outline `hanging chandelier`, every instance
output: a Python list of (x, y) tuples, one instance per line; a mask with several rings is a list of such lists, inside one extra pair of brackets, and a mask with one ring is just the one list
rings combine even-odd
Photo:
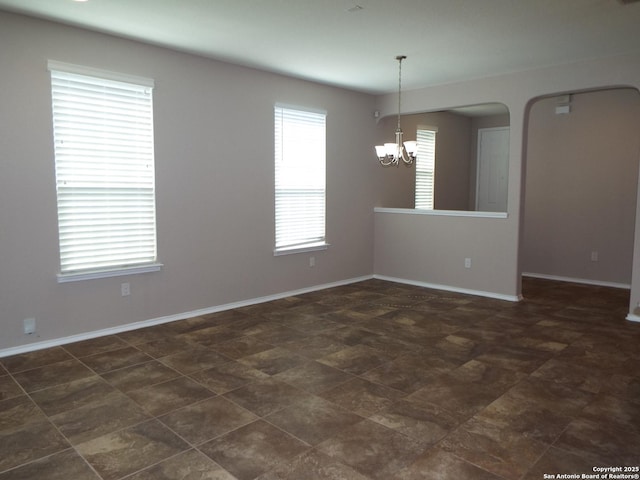
[(408, 57), (400, 55), (395, 57), (399, 64), (398, 89), (398, 104), (397, 127), (395, 133), (395, 143), (386, 143), (382, 145), (375, 146), (376, 154), (382, 166), (398, 166), (401, 160), (406, 167), (412, 165), (416, 157), (417, 147), (417, 141), (407, 141), (403, 143), (403, 134), (400, 121), (401, 115), (401, 91), (402, 61)]

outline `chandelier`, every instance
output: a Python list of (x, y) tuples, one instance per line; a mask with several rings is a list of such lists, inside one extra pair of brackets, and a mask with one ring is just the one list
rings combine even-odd
[(399, 64), (398, 89), (398, 104), (397, 127), (395, 133), (395, 143), (386, 143), (382, 145), (375, 146), (376, 154), (382, 166), (389, 166), (393, 165), (398, 166), (401, 159), (404, 165), (408, 166), (412, 165), (416, 157), (417, 145), (417, 141), (407, 141), (403, 143), (403, 134), (400, 123), (401, 111), (401, 89), (402, 61), (408, 57), (401, 55), (395, 57)]

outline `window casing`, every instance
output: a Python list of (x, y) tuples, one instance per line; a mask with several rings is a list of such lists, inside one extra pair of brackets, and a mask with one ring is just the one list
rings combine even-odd
[(51, 77), (54, 142), (60, 257), (60, 274), (57, 279), (62, 282), (82, 279), (158, 270), (156, 242), (155, 186), (152, 95), (153, 81), (54, 62), (49, 62)]
[(433, 127), (418, 126), (417, 131), (417, 142), (416, 175), (415, 198), (415, 208), (432, 210), (434, 206), (435, 157), (436, 138), (437, 128)]
[(326, 114), (321, 112), (296, 109), (276, 105), (274, 109), (275, 141), (275, 255), (326, 248), (325, 230), (326, 210), (326, 175), (325, 171), (326, 157)]

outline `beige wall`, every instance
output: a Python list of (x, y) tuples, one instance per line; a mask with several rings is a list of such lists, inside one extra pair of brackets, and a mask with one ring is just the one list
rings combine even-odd
[[(448, 216), (438, 215), (434, 216), (377, 212), (375, 222), (375, 275), (434, 287), (513, 300), (517, 299), (517, 278), (502, 281), (509, 269), (509, 262), (513, 261), (510, 256), (509, 233), (510, 224), (507, 220), (499, 218), (484, 218)], [(467, 269), (464, 262), (466, 258), (470, 258), (472, 267)]]
[[(523, 199), (523, 164), (528, 103), (542, 96), (618, 86), (640, 87), (640, 55), (636, 54), (575, 63), (410, 91), (403, 92), (403, 103), (406, 113), (445, 110), (456, 106), (498, 102), (505, 104), (510, 112), (510, 142), (508, 209), (506, 219), (393, 214), (378, 212), (375, 216), (376, 239), (373, 270), (380, 276), (399, 277), (409, 281), (487, 292), (514, 298), (520, 295), (521, 259), (520, 251)], [(636, 218), (630, 311), (640, 300), (640, 209), (636, 200)], [(383, 117), (392, 114), (397, 106), (397, 95), (391, 94), (378, 97), (377, 109)], [(465, 257), (472, 257), (472, 269), (461, 270)]]
[[(537, 100), (530, 109), (527, 135), (526, 182), (522, 267), (525, 272), (595, 281), (630, 284), (633, 248), (640, 139), (637, 128), (640, 123), (640, 94), (635, 89), (614, 89), (572, 95), (571, 114), (555, 115), (556, 99), (552, 97)], [(598, 261), (591, 261), (591, 252), (597, 252)]]
[[(527, 111), (530, 100), (552, 94), (614, 86), (640, 87), (640, 55), (629, 55), (404, 92), (403, 100), (409, 112), (438, 111), (461, 105), (500, 102), (509, 107), (511, 124), (508, 213), (507, 219), (398, 215), (372, 212), (373, 206), (389, 206), (394, 198), (412, 194), (413, 168), (382, 169), (372, 153), (377, 131), (373, 114), (376, 109), (386, 118), (397, 108), (396, 95), (370, 96), (275, 75), (56, 24), (0, 12), (0, 289), (0, 352), (9, 348), (191, 311), (374, 274), (513, 297), (520, 293), (523, 162)], [(155, 78), (155, 115), (159, 260), (166, 265), (160, 273), (60, 284), (54, 279), (58, 268), (56, 213), (49, 84), (46, 62), (50, 59)], [(309, 254), (273, 257), (273, 153), (272, 106), (276, 102), (320, 108), (327, 110), (327, 232), (330, 249), (316, 253), (316, 267), (309, 268)], [(631, 305), (640, 301), (640, 208), (636, 209)], [(37, 337), (22, 334), (22, 319), (37, 318)], [(132, 296), (120, 297), (120, 282), (130, 281)], [(463, 269), (464, 256), (473, 258), (472, 269)]]
[[(374, 97), (201, 58), (118, 38), (10, 14), (0, 14), (0, 350), (222, 305), (372, 274), (373, 228), (372, 208), (376, 201), (378, 168), (371, 150), (375, 138)], [(56, 208), (48, 59), (148, 77), (155, 79), (154, 102), (158, 240), (159, 261), (165, 265), (161, 272), (62, 284), (56, 282), (58, 267)], [(309, 253), (274, 257), (273, 104), (279, 102), (327, 110), (327, 239), (331, 246), (328, 250), (314, 253), (316, 266), (309, 268)], [(37, 335), (27, 336), (22, 333), (22, 321), (29, 316), (37, 319)], [(131, 297), (120, 296), (120, 282), (131, 282)]]

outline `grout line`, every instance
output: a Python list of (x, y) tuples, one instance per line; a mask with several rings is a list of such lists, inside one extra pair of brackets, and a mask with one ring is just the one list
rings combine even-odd
[[(217, 354), (227, 358), (226, 362), (189, 373), (183, 373), (176, 369), (162, 362), (162, 359), (169, 355), (157, 357), (147, 354), (139, 348), (140, 345), (147, 344), (162, 339), (156, 339), (140, 343), (132, 344), (119, 337), (118, 338), (122, 341), (127, 345), (121, 345), (114, 349), (92, 355), (87, 355), (80, 357), (75, 356), (63, 346), (61, 347), (71, 358), (76, 360), (86, 367), (92, 372), (96, 372), (82, 360), (91, 356), (114, 352), (121, 349), (131, 347), (147, 355), (151, 358), (149, 361), (141, 362), (105, 372), (101, 374), (95, 373), (95, 376), (132, 402), (139, 406), (129, 395), (132, 392), (142, 389), (150, 388), (155, 386), (174, 381), (181, 378), (194, 382), (211, 392), (211, 396), (170, 410), (156, 415), (151, 414), (145, 410), (145, 415), (149, 416), (144, 420), (136, 423), (105, 434), (103, 435), (109, 435), (141, 425), (148, 422), (155, 421), (182, 440), (187, 444), (190, 448), (169, 457), (146, 467), (143, 470), (185, 453), (192, 449), (206, 456), (199, 448), (206, 443), (212, 440), (228, 434), (259, 420), (261, 420), (283, 432), (299, 440), (310, 448), (299, 455), (303, 455), (316, 449), (322, 442), (314, 446), (308, 443), (274, 424), (270, 422), (268, 418), (274, 414), (295, 405), (295, 401), (265, 415), (261, 416), (254, 413), (224, 395), (248, 386), (260, 380), (254, 379), (238, 387), (223, 393), (218, 393), (202, 382), (195, 379), (192, 375), (209, 369), (228, 364), (235, 363), (243, 365), (239, 360), (244, 357), (237, 359), (230, 359), (216, 350), (216, 345), (239, 339), (235, 338), (207, 346), (202, 347)], [(197, 445), (193, 445), (168, 426), (161, 421), (159, 417), (190, 407), (217, 397), (222, 397), (222, 399), (240, 408), (253, 414), (256, 418), (233, 429), (216, 436)], [(132, 390), (124, 391), (106, 380), (103, 375), (113, 372), (149, 363), (154, 361), (168, 368), (174, 372), (176, 376), (171, 378), (162, 380), (152, 384), (144, 385)], [(391, 389), (401, 394), (400, 398), (394, 401), (394, 403), (410, 396), (413, 392), (408, 393), (397, 389), (376, 381), (369, 380), (364, 377), (367, 373), (374, 369), (393, 363), (400, 355), (395, 356), (390, 356), (388, 361), (374, 367), (366, 372), (355, 375), (339, 368), (327, 365), (328, 367), (333, 368), (350, 376), (349, 378), (320, 391), (313, 393), (297, 387), (296, 385), (288, 383), (275, 377), (277, 375), (269, 375), (266, 379), (274, 379), (275, 381), (282, 382), (297, 390), (321, 399), (332, 404), (338, 409), (350, 412), (358, 416), (362, 419), (358, 423), (367, 420), (375, 423), (394, 432), (401, 434), (405, 437), (414, 439), (409, 435), (374, 421), (371, 417), (376, 414), (367, 414), (366, 416), (350, 411), (336, 403), (329, 400), (320, 395), (330, 390), (344, 385), (357, 379), (368, 382), (374, 385), (378, 385), (388, 389)], [(479, 411), (460, 421), (454, 428), (428, 448), (440, 448), (442, 441), (451, 435), (460, 428), (466, 422), (473, 418), (494, 402), (503, 396), (513, 388), (531, 378), (533, 374), (549, 362), (553, 360), (561, 361), (560, 356), (565, 349), (584, 337), (592, 334), (588, 333), (584, 333), (579, 337), (566, 341), (567, 347), (559, 351), (539, 351), (534, 348), (529, 350), (540, 354), (541, 358), (545, 358), (544, 362), (531, 372), (523, 372), (527, 375), (504, 390), (500, 396), (484, 407)], [(87, 463), (94, 472), (96, 472), (87, 461), (78, 451), (76, 448), (52, 421), (50, 416), (46, 415), (42, 409), (36, 404), (31, 395), (37, 392), (41, 392), (46, 389), (58, 387), (64, 384), (58, 384), (28, 393), (23, 386), (15, 379), (12, 373), (5, 368), (7, 374), (11, 380), (15, 382), (26, 397), (37, 407), (47, 420), (70, 445), (73, 450)], [(273, 326), (279, 325), (304, 332), (304, 324), (296, 323), (294, 317), (292, 321), (283, 317), (276, 321), (264, 317), (266, 322)], [(366, 331), (370, 331), (378, 336), (382, 334), (372, 330), (368, 330), (362, 326), (361, 322), (347, 322), (346, 319), (344, 323), (339, 322), (335, 322), (339, 328), (353, 326), (353, 328), (361, 329)], [(551, 447), (560, 448), (554, 446), (562, 434), (561, 432), (551, 444), (543, 443), (548, 446), (544, 451), (529, 467), (523, 476), (534, 467), (541, 458), (548, 452)], [(415, 311), (419, 311), (420, 306), (424, 307), (425, 304), (405, 305), (393, 304), (397, 308), (409, 308)], [(509, 308), (492, 308), (493, 312), (491, 315), (500, 315), (501, 312), (513, 312), (513, 308), (518, 308), (509, 306)], [(374, 305), (370, 302), (355, 302), (346, 306), (341, 304), (341, 308), (334, 312), (348, 308), (356, 308), (353, 306), (369, 304)], [(298, 354), (305, 358), (305, 362), (302, 365), (310, 364), (311, 362), (320, 363), (317, 358), (313, 358), (305, 357), (304, 354)], [(522, 335), (530, 328), (536, 326), (536, 323), (532, 323), (524, 322), (522, 326), (523, 330)], [(64, 449), (36, 460), (20, 465), (23, 466), (33, 462), (41, 460), (43, 458), (48, 458), (59, 453), (68, 450)], [(450, 452), (448, 453), (458, 458), (463, 462), (482, 468)], [(282, 342), (277, 345), (269, 343), (274, 348), (287, 348)], [(25, 370), (27, 371), (52, 365), (60, 362), (56, 362)], [(381, 352), (386, 356), (388, 355), (382, 351), (364, 344), (361, 344), (377, 352)], [(454, 332), (446, 335), (454, 335), (468, 327), (461, 327)], [(512, 333), (507, 337), (516, 339), (521, 333)], [(70, 383), (84, 380), (91, 377), (84, 377), (64, 383)], [(295, 312), (295, 306), (293, 306), (290, 312), (292, 316), (297, 317), (298, 313)], [(566, 431), (574, 420), (576, 416), (572, 416), (572, 420), (565, 427), (562, 432)], [(315, 331), (311, 335), (322, 335), (325, 330)], [(380, 338), (392, 338), (392, 333), (386, 333)], [(436, 405), (426, 402), (436, 408), (446, 411), (446, 409)], [(343, 350), (353, 347), (353, 345), (344, 344)], [(566, 321), (576, 322), (576, 318), (567, 318)], [(479, 322), (470, 320), (469, 326), (476, 324)], [(397, 293), (392, 295), (388, 297), (401, 298)], [(240, 338), (244, 336), (258, 335), (260, 332), (254, 334), (242, 335)], [(333, 312), (323, 312), (319, 318), (323, 319), (322, 315)], [(173, 337), (181, 334), (176, 334), (172, 332), (169, 334)], [(525, 351), (528, 347), (516, 347)], [(312, 314), (303, 313), (302, 316), (305, 317)], [(565, 320), (561, 317), (555, 317), (560, 321)], [(472, 305), (467, 305), (467, 308), (476, 308)], [(430, 315), (430, 312), (421, 312), (425, 315)], [(127, 478), (136, 473), (136, 472), (126, 475)], [(14, 467), (4, 471), (9, 471), (19, 467)], [(550, 318), (546, 313), (543, 318)], [(23, 394), (17, 394), (14, 398), (21, 396)], [(494, 345), (500, 345), (493, 342), (488, 342)], [(379, 412), (387, 411), (386, 407)], [(226, 323), (220, 326), (226, 328)], [(506, 316), (504, 321), (509, 321)], [(289, 461), (298, 457), (294, 456)], [(603, 309), (593, 308), (599, 311)], [(592, 325), (591, 321), (586, 325)], [(539, 379), (542, 381), (548, 381), (545, 379)], [(473, 359), (478, 358), (476, 354)], [(577, 455), (573, 450), (571, 453)], [(587, 451), (583, 453), (587, 456)], [(569, 362), (570, 366), (574, 363)], [(448, 372), (442, 372), (443, 375)], [(612, 392), (611, 395), (617, 395)], [(582, 410), (588, 406), (587, 404)], [(391, 304), (386, 305), (391, 307)], [(427, 385), (420, 388), (425, 388)], [(326, 321), (332, 321), (331, 319)], [(93, 439), (87, 441), (95, 440)]]

